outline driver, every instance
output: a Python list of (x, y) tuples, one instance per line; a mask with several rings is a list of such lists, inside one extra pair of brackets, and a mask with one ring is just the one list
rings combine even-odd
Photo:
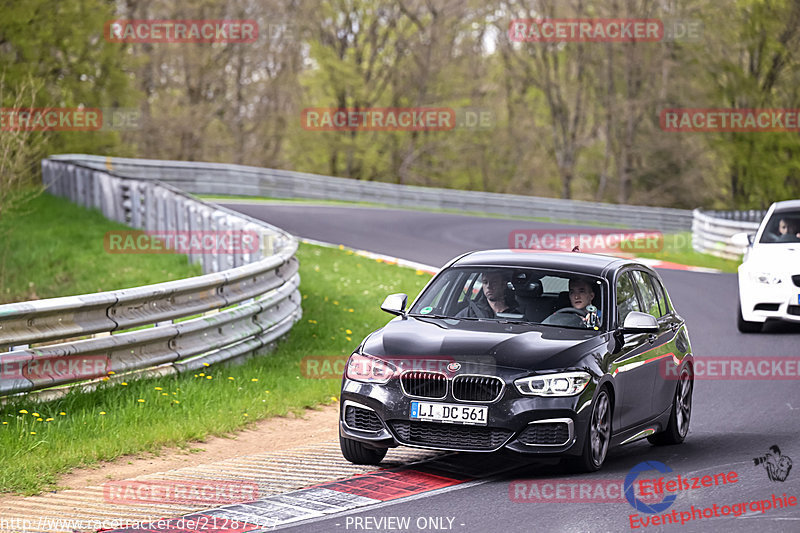
[(470, 300), (467, 307), (456, 314), (456, 317), (481, 318), (496, 318), (496, 313), (506, 313), (517, 314), (520, 312), (506, 300), (506, 289), (511, 278), (509, 273), (498, 271), (483, 272), (481, 279), (482, 289), (485, 300), (474, 301)]
[(778, 226), (779, 233), (778, 242), (797, 242), (800, 237), (800, 230), (797, 221), (790, 218), (781, 218), (779, 222), (779, 228)]
[(572, 307), (581, 310), (585, 310), (592, 302), (595, 295), (592, 285), (589, 281), (583, 278), (577, 278), (569, 280), (569, 297)]

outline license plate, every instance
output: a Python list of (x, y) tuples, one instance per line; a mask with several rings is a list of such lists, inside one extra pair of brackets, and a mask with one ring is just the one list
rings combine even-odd
[(435, 403), (413, 401), (411, 405), (410, 419), (447, 423), (477, 425), (486, 425), (488, 416), (488, 406), (471, 406)]

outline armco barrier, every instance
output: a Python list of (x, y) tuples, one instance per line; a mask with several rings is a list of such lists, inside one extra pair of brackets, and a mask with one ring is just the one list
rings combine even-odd
[[(216, 252), (193, 257), (202, 262), (204, 275), (188, 279), (100, 293), (0, 305), (0, 353), (0, 369), (0, 396), (40, 389), (115, 374), (156, 370), (163, 372), (189, 371), (214, 362), (228, 361), (268, 349), (301, 318), (296, 239), (279, 228), (192, 197), (173, 187), (155, 180), (135, 180), (66, 161), (50, 159), (42, 162), (43, 180), (49, 192), (88, 207), (99, 208), (106, 217), (145, 230), (251, 231), (258, 234), (261, 245), (257, 251), (236, 254)], [(147, 325), (146, 329), (124, 331)]]
[(692, 225), (692, 212), (688, 210), (667, 208), (623, 205), (494, 193), (402, 185), (323, 176), (292, 171), (226, 164), (115, 158), (76, 154), (52, 156), (53, 160), (70, 161), (101, 170), (110, 168), (119, 175), (146, 180), (156, 180), (170, 184), (190, 193), (316, 199), (372, 202), (398, 206), (480, 212), (511, 216), (542, 217), (560, 220), (618, 225), (655, 230), (664, 232), (689, 231)]
[(710, 254), (732, 260), (739, 260), (744, 250), (731, 242), (732, 235), (742, 232), (754, 234), (757, 230), (761, 220), (766, 212), (762, 211), (727, 212), (716, 212), (710, 211), (704, 212), (696, 208), (693, 212), (692, 231), (692, 239), (693, 249), (698, 252)]

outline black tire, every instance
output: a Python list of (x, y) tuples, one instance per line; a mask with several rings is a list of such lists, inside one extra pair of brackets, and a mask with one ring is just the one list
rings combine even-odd
[(738, 330), (742, 333), (757, 333), (761, 332), (764, 323), (745, 321), (743, 318), (741, 307), (741, 303), (739, 303), (738, 308), (737, 320), (737, 324)]
[(693, 375), (689, 368), (685, 366), (682, 370), (676, 387), (676, 391), (673, 400), (668, 424), (666, 430), (647, 437), (649, 442), (654, 445), (673, 445), (682, 443), (687, 435), (691, 416), (692, 407)]
[(387, 448), (382, 448), (378, 449), (369, 447), (362, 443), (354, 440), (345, 438), (340, 436), (340, 446), (343, 457), (348, 461), (354, 464), (363, 465), (379, 465), (387, 453)]
[(567, 457), (564, 461), (569, 470), (580, 473), (593, 472), (600, 470), (608, 452), (611, 436), (611, 425), (613, 410), (613, 406), (608, 390), (604, 386), (599, 392), (593, 403), (592, 410), (584, 442), (582, 454), (578, 457)]

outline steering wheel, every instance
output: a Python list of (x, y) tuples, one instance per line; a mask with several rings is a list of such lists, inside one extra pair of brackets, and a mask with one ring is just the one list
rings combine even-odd
[(587, 312), (585, 309), (580, 309), (572, 307), (566, 307), (558, 310), (553, 314), (571, 314), (578, 315), (582, 318), (586, 316)]

